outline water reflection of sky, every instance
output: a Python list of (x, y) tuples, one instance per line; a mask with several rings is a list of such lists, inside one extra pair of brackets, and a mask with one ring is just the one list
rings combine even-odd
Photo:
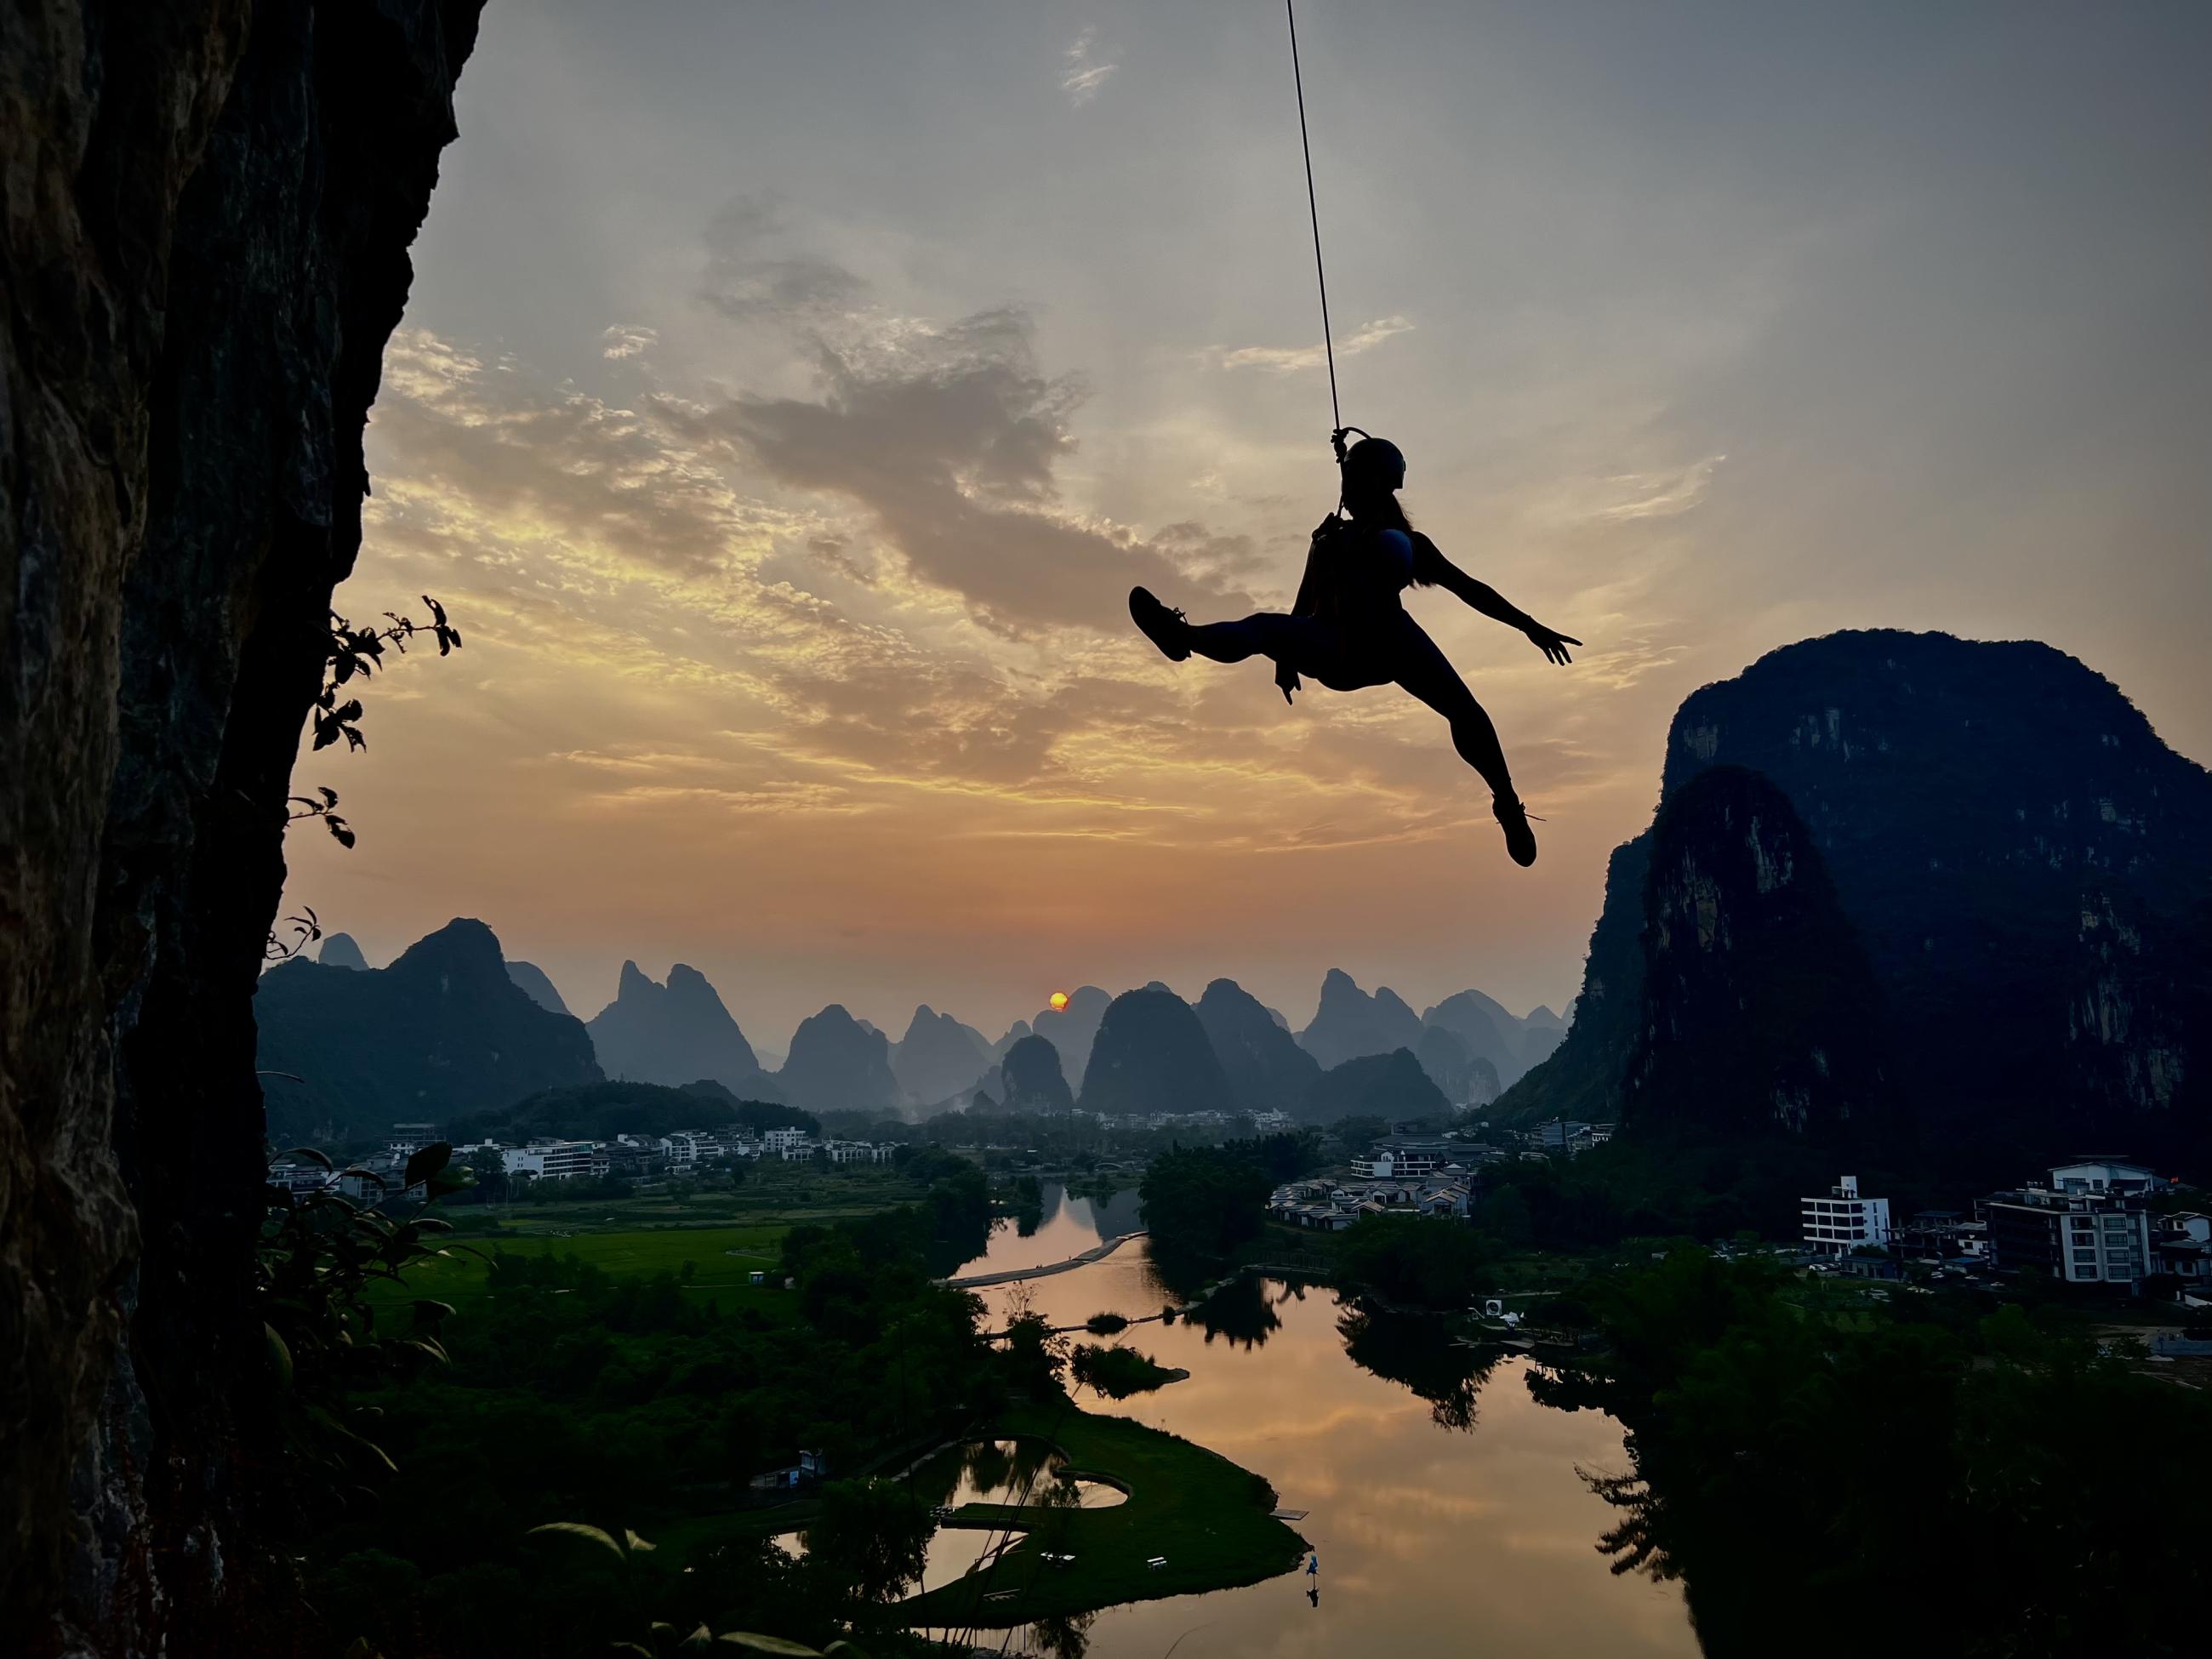
[[(970, 1502), (1015, 1504), (1073, 1503), (1084, 1508), (1110, 1507), (1126, 1501), (1126, 1494), (1114, 1487), (1090, 1480), (1060, 1481), (1056, 1474), (1065, 1459), (1030, 1444), (1000, 1440), (950, 1449), (935, 1455), (914, 1474), (915, 1483), (930, 1502), (956, 1508)], [(1012, 1541), (1005, 1532), (941, 1527), (930, 1540), (925, 1571), (915, 1593), (927, 1592), (958, 1579), (976, 1565), (981, 1553), (1002, 1547)]]
[(1077, 1256), (1107, 1239), (1126, 1236), (1140, 1226), (1141, 1203), (1134, 1189), (1117, 1193), (1109, 1201), (1069, 1195), (1060, 1182), (1044, 1183), (1042, 1218), (1034, 1233), (1023, 1237), (1013, 1218), (1003, 1218), (994, 1224), (987, 1252), (961, 1267), (961, 1273), (975, 1273), (1039, 1267)]
[[(1209, 1447), (1270, 1479), (1285, 1505), (1312, 1511), (1298, 1527), (1320, 1554), (1319, 1606), (1310, 1605), (1303, 1574), (1228, 1592), (1105, 1609), (1087, 1631), (1092, 1659), (1155, 1659), (1188, 1632), (1181, 1653), (1255, 1656), (1440, 1650), (1534, 1656), (1696, 1655), (1697, 1644), (1676, 1588), (1611, 1575), (1596, 1540), (1618, 1516), (1583, 1486), (1576, 1468), (1625, 1469), (1620, 1427), (1601, 1413), (1550, 1412), (1528, 1396), (1522, 1359), (1498, 1362), (1475, 1393), (1471, 1429), (1439, 1427), (1432, 1401), (1358, 1366), (1347, 1357), (1334, 1293), (1264, 1281), (1251, 1309), (1212, 1334), (1197, 1321), (1135, 1326), (1124, 1339), (1192, 1377), (1115, 1408)], [(1073, 1324), (1100, 1310), (1149, 1315), (1172, 1299), (1152, 1275), (1141, 1245), (1129, 1245), (1105, 1261), (1028, 1284), (1036, 1309), (1054, 1324)], [(981, 1291), (995, 1312), (1004, 1312), (1008, 1291)]]

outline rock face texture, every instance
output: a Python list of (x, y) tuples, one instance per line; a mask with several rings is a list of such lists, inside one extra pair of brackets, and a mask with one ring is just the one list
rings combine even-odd
[(22, 0), (0, 13), (0, 155), (9, 203), (0, 240), (0, 1642), (182, 1655), (215, 1650), (231, 1613), (288, 1594), (285, 1577), (246, 1525), (269, 1377), (250, 1289), (262, 1137), (251, 1002), (282, 880), (284, 810), (298, 735), (322, 674), (322, 619), (360, 544), (362, 423), (411, 277), (407, 255), (453, 128), (453, 82), (474, 42), (479, 0), (382, 0), (378, 5), (154, 0), (126, 7)]
[(1420, 1038), (1421, 1021), (1410, 1007), (1386, 986), (1370, 997), (1346, 972), (1332, 968), (1325, 977), (1316, 1016), (1297, 1041), (1325, 1070), (1361, 1055), (1386, 1054), (1400, 1048), (1412, 1048)]
[(1210, 982), (1194, 1009), (1241, 1107), (1253, 1110), (1297, 1111), (1322, 1068), (1269, 1013), (1267, 1008), (1232, 981), (1223, 977)]
[(1639, 1134), (1680, 1126), (1741, 1136), (1772, 1129), (1838, 1145), (1881, 1127), (1893, 1102), (1883, 1062), (1881, 1001), (1856, 931), (1842, 914), (1819, 848), (1786, 797), (1760, 773), (1717, 765), (1685, 782), (1657, 814), (1645, 898), (1644, 1018), (1626, 1076), (1623, 1123)]
[(1091, 1048), (1079, 1097), (1084, 1110), (1116, 1114), (1183, 1113), (1235, 1109), (1237, 1099), (1199, 1018), (1188, 1004), (1165, 989), (1145, 988), (1113, 998)]
[(1007, 1050), (1000, 1071), (1004, 1107), (1009, 1112), (1034, 1113), (1066, 1112), (1075, 1104), (1058, 1053), (1048, 1040), (1031, 1034), (1018, 1039)]
[(1500, 1093), (1498, 1072), (1490, 1059), (1473, 1054), (1465, 1042), (1449, 1027), (1426, 1023), (1413, 1052), (1420, 1065), (1449, 1103), (1456, 1107), (1487, 1103)]
[(665, 986), (649, 979), (634, 962), (625, 961), (618, 978), (617, 997), (587, 1024), (600, 1066), (610, 1078), (673, 1086), (710, 1078), (742, 1094), (750, 1089), (757, 1095), (761, 1070), (755, 1053), (714, 988), (698, 970), (681, 963), (672, 966)]
[(947, 1013), (939, 1013), (925, 1004), (918, 1006), (902, 1038), (892, 1047), (890, 1065), (908, 1103), (921, 1106), (934, 1105), (973, 1090), (992, 1068), (991, 1046), (981, 1033)]
[[(1987, 643), (1886, 631), (1839, 634), (1787, 647), (1686, 700), (1669, 730), (1661, 814), (1711, 767), (1759, 772), (1789, 804), (1822, 864), (1880, 995), (1879, 1027), (1861, 1040), (1899, 1093), (1900, 1127), (1929, 1152), (1984, 1150), (2008, 1166), (2096, 1143), (2152, 1158), (2201, 1156), (2212, 1116), (2212, 983), (2203, 941), (2212, 935), (2212, 774), (2170, 750), (2114, 686), (2070, 657), (2036, 642)], [(1651, 1015), (1645, 976), (1660, 935), (1653, 907), (1680, 903), (1677, 874), (1655, 858), (1656, 827), (1615, 852), (1571, 1029), (1559, 1051), (1500, 1101), (1503, 1118), (1617, 1116)]]
[(833, 1004), (800, 1023), (793, 1036), (789, 1057), (774, 1079), (787, 1103), (811, 1111), (895, 1109), (900, 1090), (890, 1066), (890, 1042), (880, 1031), (854, 1018), (842, 1005)]
[(514, 981), (493, 932), (479, 920), (458, 919), (413, 945), (386, 969), (347, 970), (296, 958), (266, 973), (257, 999), (258, 1065), (263, 1072), (269, 1133), (280, 1145), (319, 1144), (384, 1133), (393, 1122), (428, 1121), (449, 1128), (457, 1117), (496, 1111), (540, 1091), (599, 1082), (603, 1075), (585, 1026), (571, 1016), (547, 1012)]

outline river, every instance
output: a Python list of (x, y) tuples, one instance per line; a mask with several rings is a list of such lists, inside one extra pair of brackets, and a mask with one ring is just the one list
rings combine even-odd
[[(1261, 1656), (1437, 1651), (1560, 1656), (1695, 1655), (1699, 1650), (1677, 1587), (1610, 1573), (1598, 1539), (1620, 1516), (1587, 1488), (1577, 1469), (1618, 1473), (1627, 1468), (1619, 1424), (1595, 1412), (1559, 1413), (1536, 1405), (1524, 1386), (1525, 1360), (1497, 1357), (1486, 1371), (1439, 1339), (1432, 1321), (1352, 1328), (1363, 1355), (1411, 1387), (1354, 1360), (1340, 1323), (1352, 1313), (1330, 1290), (1255, 1278), (1215, 1304), (1213, 1320), (1136, 1325), (1122, 1339), (1190, 1378), (1109, 1407), (1206, 1446), (1269, 1479), (1285, 1507), (1310, 1511), (1296, 1527), (1315, 1547), (1321, 1569), (1233, 1590), (1108, 1607), (1084, 1632), (1091, 1659), (1159, 1659), (1182, 1638), (1181, 1655)], [(1099, 1311), (1154, 1316), (1169, 1302), (1139, 1240), (1105, 1260), (1058, 1275), (979, 1291), (997, 1320), (1024, 1300), (1054, 1325), (1073, 1325)], [(1008, 1223), (966, 1273), (1060, 1261), (1138, 1225), (1133, 1193), (1104, 1205), (1068, 1197), (1055, 1183), (1046, 1188), (1046, 1221), (1026, 1240)], [(1013, 1646), (1045, 1650), (1043, 1632), (1018, 1632)], [(952, 1547), (941, 1534), (933, 1558)]]

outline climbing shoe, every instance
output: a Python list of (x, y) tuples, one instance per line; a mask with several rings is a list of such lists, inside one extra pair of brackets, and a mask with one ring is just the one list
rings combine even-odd
[(1182, 611), (1168, 607), (1143, 586), (1133, 587), (1129, 598), (1129, 608), (1134, 623), (1170, 660), (1182, 662), (1191, 654), (1185, 636), (1189, 627)]
[(1505, 836), (1509, 854), (1516, 864), (1522, 867), (1533, 866), (1537, 853), (1536, 842), (1525, 807), (1516, 796), (1498, 795), (1493, 798), (1492, 811)]

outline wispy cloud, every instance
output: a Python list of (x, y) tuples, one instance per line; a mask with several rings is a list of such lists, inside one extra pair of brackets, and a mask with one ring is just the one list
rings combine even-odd
[(1106, 60), (1101, 58), (1097, 28), (1085, 26), (1063, 54), (1064, 69), (1060, 84), (1073, 105), (1079, 107), (1091, 101), (1120, 66), (1118, 59)]
[[(1328, 360), (1323, 344), (1317, 343), (1310, 346), (1291, 348), (1254, 346), (1219, 350), (1217, 359), (1220, 367), (1231, 369), (1255, 368), (1278, 374), (1322, 368)], [(1402, 314), (1373, 319), (1336, 343), (1335, 355), (1340, 359), (1355, 356), (1390, 338), (1412, 331), (1415, 325)]]
[(1674, 516), (1689, 512), (1700, 504), (1709, 491), (1716, 471), (1727, 459), (1726, 454), (1716, 454), (1696, 462), (1677, 473), (1636, 473), (1618, 476), (1607, 481), (1607, 488), (1625, 497), (1597, 509), (1592, 516), (1605, 522), (1627, 522)]

